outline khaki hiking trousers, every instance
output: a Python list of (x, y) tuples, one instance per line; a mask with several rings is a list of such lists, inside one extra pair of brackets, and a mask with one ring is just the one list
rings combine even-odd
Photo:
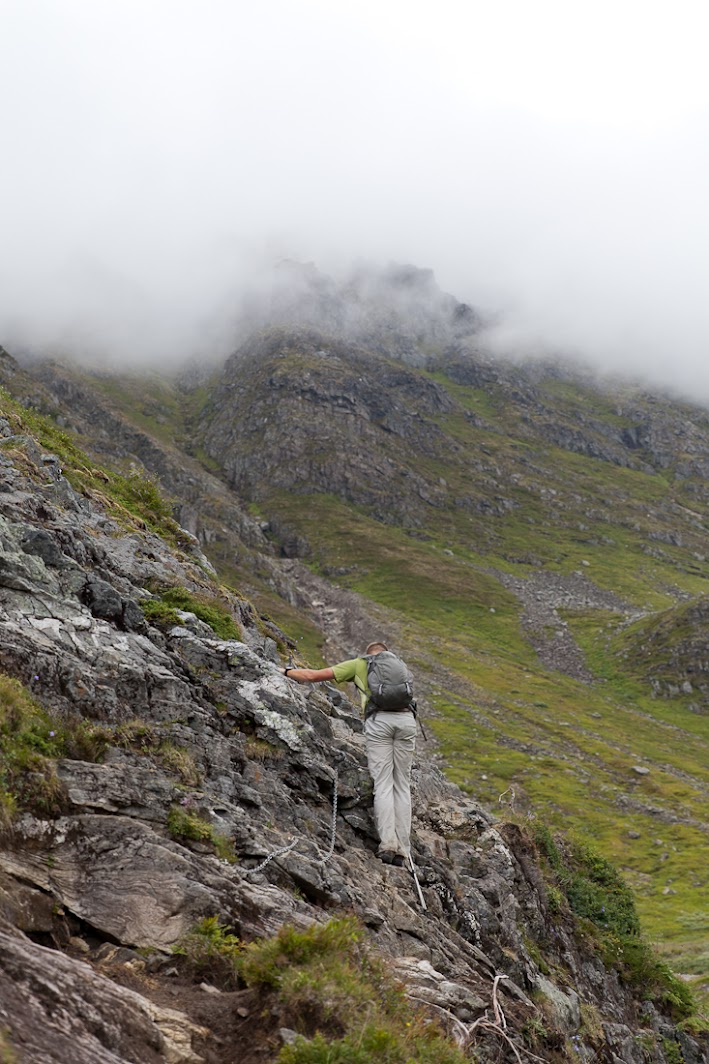
[(378, 711), (367, 719), (364, 726), (369, 770), (374, 786), (374, 812), (377, 829), (380, 839), (379, 851), (391, 851), (407, 856), (410, 849), (411, 810), (410, 777), (415, 748), (416, 728), (416, 719), (412, 711)]

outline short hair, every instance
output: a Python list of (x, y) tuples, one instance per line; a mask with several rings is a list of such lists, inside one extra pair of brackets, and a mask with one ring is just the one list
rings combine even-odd
[(375, 649), (379, 649), (381, 651), (387, 651), (388, 649), (387, 645), (381, 641), (376, 641), (371, 643), (366, 647), (365, 654), (371, 654)]

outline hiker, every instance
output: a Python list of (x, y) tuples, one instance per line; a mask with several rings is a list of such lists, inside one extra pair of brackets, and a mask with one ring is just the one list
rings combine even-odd
[(379, 641), (368, 644), (364, 655), (323, 669), (285, 668), (282, 673), (298, 683), (332, 681), (339, 683), (353, 681), (358, 688), (365, 716), (364, 729), (369, 770), (374, 786), (374, 814), (380, 841), (378, 856), (385, 863), (402, 867), (409, 856), (411, 819), (410, 775), (415, 747), (416, 726), (415, 703), (411, 697), (411, 682), (404, 683), (408, 691), (399, 701), (409, 701), (403, 708), (385, 709), (375, 707), (368, 680), (372, 659), (385, 652), (388, 660), (382, 659), (381, 666), (393, 659), (394, 669), (403, 667), (409, 682), (411, 678), (402, 662), (391, 653), (385, 643)]

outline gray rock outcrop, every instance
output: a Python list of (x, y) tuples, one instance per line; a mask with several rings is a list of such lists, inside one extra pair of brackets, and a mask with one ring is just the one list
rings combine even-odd
[[(0, 1024), (24, 1064), (217, 1061), (219, 1050), (176, 1000), (174, 1010), (152, 1000), (154, 985), (146, 976), (136, 991), (104, 975), (100, 964), (106, 944), (118, 949), (123, 981), (146, 972), (146, 953), (162, 958), (200, 918), (217, 914), (244, 939), (273, 934), (286, 922), (304, 926), (342, 912), (357, 914), (373, 945), (390, 962), (413, 996), (471, 1026), (499, 995), (518, 1030), (537, 1013), (536, 994), (547, 1000), (558, 1036), (584, 1038), (578, 1001), (592, 1003), (607, 1026), (607, 1039), (617, 1059), (633, 1064), (637, 1055), (620, 1028), (638, 1029), (634, 996), (595, 955), (586, 953), (564, 921), (555, 919), (523, 829), (497, 823), (421, 757), (415, 768), (414, 854), (426, 909), (422, 909), (410, 872), (378, 862), (363, 737), (340, 692), (294, 686), (278, 670), (274, 642), (255, 631), (249, 611), (232, 595), (231, 606), (243, 638), (221, 640), (201, 621), (157, 629), (140, 609), (154, 583), (179, 585), (201, 595), (217, 591), (198, 554), (176, 554), (155, 534), (123, 530), (103, 505), (78, 493), (29, 445), (20, 444), (0, 465), (0, 669), (21, 682), (60, 729), (89, 723), (107, 748), (98, 762), (70, 753), (56, 759), (55, 808), (28, 807), (4, 829), (0, 859)], [(530, 942), (544, 940), (555, 962), (554, 975), (544, 974)], [(478, 1028), (481, 1060), (501, 1048), (487, 1025)], [(205, 832), (191, 839), (179, 815), (196, 817)], [(661, 1019), (647, 1020), (648, 1037), (658, 1043)]]

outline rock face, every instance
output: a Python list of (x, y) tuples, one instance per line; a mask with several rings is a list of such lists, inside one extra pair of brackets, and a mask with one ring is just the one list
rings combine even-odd
[(0, 925), (0, 1018), (11, 1028), (13, 1043), (22, 1055), (19, 1059), (38, 1064), (72, 1060), (95, 1064), (119, 1064), (127, 1060), (156, 1064), (166, 1060), (178, 1064), (196, 1064), (200, 1059), (191, 1048), (192, 1038), (204, 1034), (180, 1011), (160, 1009), (139, 995), (98, 974), (87, 964), (35, 944), (2, 921)]
[[(557, 523), (584, 532), (597, 525), (614, 526), (619, 537), (646, 529), (643, 553), (663, 557), (664, 546), (681, 546), (699, 559), (705, 549), (701, 510), (706, 501), (705, 479), (709, 460), (709, 420), (705, 411), (628, 392), (613, 401), (600, 385), (562, 375), (553, 365), (518, 366), (487, 358), (464, 340), (436, 345), (424, 360), (426, 373), (393, 344), (364, 346), (336, 333), (276, 327), (250, 337), (226, 363), (194, 430), (239, 496), (265, 505), (272, 521), (270, 530), (288, 557), (308, 554), (308, 545), (279, 513), (278, 492), (302, 495), (325, 493), (362, 508), (378, 521), (414, 530), (467, 519), (476, 548), (496, 542), (492, 529), (518, 511), (521, 520), (533, 512), (551, 530)], [(572, 460), (564, 476), (553, 456), (557, 450), (598, 460), (599, 464), (673, 480), (669, 496), (646, 505), (619, 487), (608, 494), (577, 484)], [(456, 385), (479, 402), (471, 408), (456, 401)], [(516, 551), (509, 561), (541, 565), (539, 558)]]
[(84, 439), (90, 441), (92, 453), (111, 461), (122, 460), (159, 478), (162, 489), (176, 500), (176, 517), (183, 529), (213, 547), (223, 542), (225, 555), (231, 558), (256, 548), (261, 556), (269, 554), (269, 545), (257, 522), (250, 517), (222, 481), (208, 472), (189, 455), (189, 434), (186, 439), (187, 447), (179, 452), (165, 443), (161, 445), (121, 416), (107, 399), (73, 372), (70, 367), (50, 362), (33, 367), (33, 379), (23, 379), (10, 360), (0, 364), (0, 374), (17, 395), (31, 399), (34, 405), (57, 416)]
[[(580, 369), (574, 374), (567, 365), (544, 361), (521, 365), (486, 356), (467, 340), (447, 350), (444, 365), (447, 376), (462, 385), (485, 389), (497, 395), (501, 401), (522, 413), (528, 435), (575, 453), (599, 459), (617, 466), (649, 472), (671, 471), (681, 478), (706, 477), (709, 448), (707, 444), (708, 415), (704, 409), (640, 392), (635, 388), (606, 384)], [(568, 404), (559, 404), (558, 397), (570, 385), (575, 395)]]
[(654, 695), (665, 698), (673, 697), (680, 693), (693, 696), (692, 710), (706, 713), (709, 705), (709, 656), (707, 652), (707, 630), (709, 622), (709, 597), (702, 595), (688, 603), (682, 603), (642, 623), (637, 629), (632, 650), (634, 663), (651, 684)]
[(268, 289), (246, 301), (242, 309), (240, 332), (245, 335), (273, 325), (315, 330), (364, 346), (373, 351), (395, 357), (413, 365), (424, 365), (431, 345), (447, 345), (463, 337), (473, 337), (480, 329), (484, 321), (474, 309), (440, 290), (431, 270), (394, 263), (381, 270), (363, 266), (339, 281), (322, 273), (312, 264), (284, 261), (275, 270)]
[[(150, 1000), (155, 984), (146, 976), (138, 993), (122, 984), (147, 966), (138, 949), (164, 955), (200, 918), (217, 915), (246, 940), (274, 933), (286, 922), (304, 925), (343, 912), (356, 914), (414, 996), (468, 1023), (483, 1015), (498, 992), (519, 1030), (536, 1016), (543, 999), (546, 1025), (604, 1059), (633, 1063), (640, 1032), (660, 1062), (674, 1060), (660, 1048), (672, 1030), (655, 1010), (640, 1011), (631, 991), (574, 937), (571, 925), (553, 914), (529, 838), (519, 826), (498, 824), (421, 757), (415, 768), (414, 854), (426, 910), (421, 905), (410, 873), (378, 862), (361, 726), (354, 709), (336, 689), (296, 687), (279, 672), (275, 641), (254, 625), (254, 616), (233, 596), (229, 603), (243, 637), (224, 641), (194, 615), (184, 614), (185, 623), (158, 629), (147, 621), (141, 605), (156, 582), (214, 594), (215, 585), (198, 551), (176, 554), (156, 535), (125, 531), (100, 502), (76, 493), (32, 440), (18, 438), (0, 457), (0, 668), (27, 687), (59, 729), (87, 721), (102, 733), (106, 748), (97, 762), (77, 755), (58, 758), (54, 809), (28, 808), (5, 826), (0, 854), (0, 1032), (24, 1064), (219, 1061), (219, 1046), (179, 1006), (171, 1010)], [(499, 1059), (500, 1042), (487, 1026), (478, 1028), (480, 1060)], [(179, 816), (197, 817), (206, 832), (191, 842)], [(107, 947), (123, 974), (116, 982), (101, 973)], [(580, 1002), (599, 1016), (594, 1032), (582, 1024)], [(372, 402), (343, 383), (342, 402)], [(684, 1060), (702, 1060), (700, 1046), (688, 1039)], [(421, 391), (421, 403), (442, 402), (434, 385)], [(545, 961), (530, 943), (545, 941)]]
[(314, 333), (273, 330), (246, 343), (228, 362), (212, 402), (213, 412), (203, 427), (206, 452), (221, 464), (231, 485), (247, 498), (260, 498), (273, 489), (328, 492), (374, 509), (385, 520), (395, 514), (407, 521), (414, 520), (415, 500), (437, 494), (424, 477), (409, 470), (402, 476), (401, 449), (431, 456), (436, 454), (436, 431), (423, 415), (442, 414), (451, 409), (451, 402), (443, 389), (400, 364), (347, 343)]

